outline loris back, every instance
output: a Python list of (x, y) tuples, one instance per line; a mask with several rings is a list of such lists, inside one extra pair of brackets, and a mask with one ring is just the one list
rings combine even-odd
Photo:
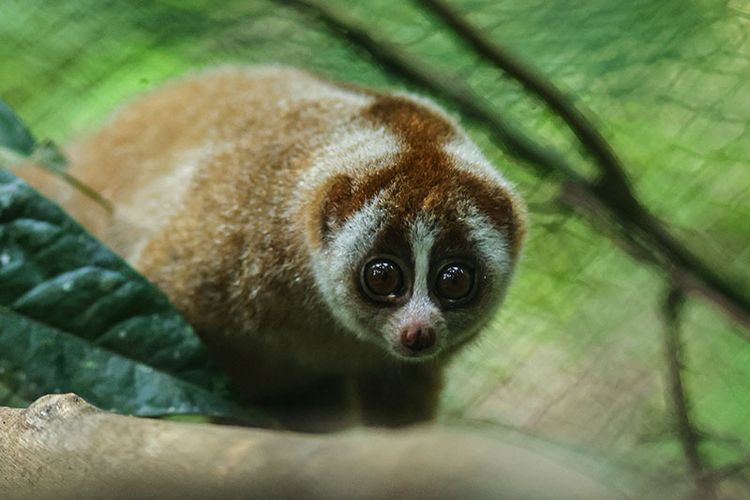
[(163, 289), (188, 319), (246, 394), (257, 401), (303, 392), (323, 379), (345, 382), (366, 421), (396, 425), (430, 418), (434, 413), (445, 361), (479, 332), (500, 305), (518, 257), (524, 229), (523, 207), (517, 196), (449, 116), (428, 100), (405, 94), (387, 94), (333, 83), (296, 69), (227, 67), (175, 81), (125, 106), (96, 133), (69, 148), (70, 173), (98, 191), (117, 207), (113, 216), (56, 179), (39, 172), (26, 172), (31, 182), (59, 202), (97, 236)]

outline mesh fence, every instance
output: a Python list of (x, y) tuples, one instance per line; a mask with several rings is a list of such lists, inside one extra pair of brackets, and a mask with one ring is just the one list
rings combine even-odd
[[(589, 113), (624, 161), (639, 197), (695, 252), (742, 290), (750, 290), (750, 3), (743, 0), (662, 1), (468, 0), (454, 3), (475, 25), (543, 71)], [(509, 159), (480, 129), (470, 127), (473, 137), (527, 198), (531, 209), (531, 233), (522, 265), (504, 308), (481, 341), (470, 347), (450, 369), (441, 418), (446, 421), (514, 430), (541, 439), (585, 447), (594, 454), (665, 478), (681, 476), (685, 463), (665, 380), (662, 309), (666, 291), (664, 275), (632, 259), (589, 223), (558, 209), (559, 184)], [(226, 63), (280, 63), (306, 67), (331, 77), (378, 87), (405, 87), (405, 83), (373, 62), (369, 55), (317, 23), (313, 17), (266, 1), (157, 1), (131, 2), (7, 0), (0, 5), (0, 94), (39, 135), (62, 143), (100, 123), (119, 103), (169, 78), (199, 68)], [(737, 325), (702, 300), (690, 298), (683, 315), (685, 376), (692, 420), (703, 435), (700, 451), (716, 469), (750, 457), (750, 345)], [(594, 171), (565, 127), (534, 99), (460, 43), (436, 18), (411, 2), (327, 2), (431, 66), (460, 77), (538, 140), (558, 147), (588, 176)], [(727, 495), (750, 495), (742, 467), (722, 487)]]

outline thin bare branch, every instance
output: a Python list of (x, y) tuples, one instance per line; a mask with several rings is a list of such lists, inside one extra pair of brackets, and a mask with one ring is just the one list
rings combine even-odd
[[(564, 182), (561, 189), (560, 200), (562, 206), (574, 210), (601, 234), (605, 235), (633, 258), (646, 264), (654, 266), (667, 272), (669, 280), (675, 283), (679, 283), (686, 289), (694, 289), (703, 285), (696, 280), (688, 269), (676, 266), (662, 254), (656, 251), (639, 238), (639, 232), (630, 230), (611, 221), (611, 214), (600, 198), (577, 184)], [(744, 339), (750, 341), (750, 330), (737, 330), (738, 335)], [(706, 297), (714, 293), (713, 289), (707, 288), (700, 291), (700, 295)], [(744, 325), (747, 321), (741, 312), (736, 312), (738, 322)], [(724, 309), (728, 315), (734, 317), (735, 313), (727, 303)], [(720, 297), (714, 297), (714, 303), (719, 304), (724, 304)]]
[(745, 471), (750, 470), (750, 454), (743, 459), (739, 461), (716, 469), (709, 474), (715, 481), (720, 481), (728, 479)]
[(684, 363), (680, 333), (680, 316), (684, 300), (684, 294), (679, 288), (671, 287), (664, 305), (664, 350), (666, 365), (666, 373), (669, 396), (671, 400), (674, 423), (695, 489), (694, 499), (701, 500), (716, 499), (716, 485), (699, 451), (700, 434), (691, 420), (689, 398), (683, 381), (682, 374)]

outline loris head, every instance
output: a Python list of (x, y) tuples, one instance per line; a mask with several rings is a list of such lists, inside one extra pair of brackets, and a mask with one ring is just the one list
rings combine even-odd
[(333, 133), (328, 143), (315, 154), (311, 175), (327, 179), (317, 190), (307, 229), (312, 268), (319, 291), (333, 316), (347, 329), (365, 341), (377, 343), (396, 358), (412, 361), (426, 360), (452, 350), (474, 337), (501, 305), (519, 253), (524, 230), (524, 207), (508, 185), (450, 118), (428, 101), (408, 96), (377, 96), (361, 110), (359, 118)]

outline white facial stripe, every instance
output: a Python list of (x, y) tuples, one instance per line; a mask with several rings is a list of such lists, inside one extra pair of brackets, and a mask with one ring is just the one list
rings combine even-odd
[[(402, 329), (412, 324), (419, 323), (430, 325), (441, 331), (443, 327), (443, 320), (439, 309), (432, 301), (429, 295), (429, 289), (430, 257), (439, 229), (434, 223), (424, 218), (418, 218), (411, 227), (409, 238), (414, 258), (414, 282), (411, 296), (408, 301), (391, 319), (388, 325), (384, 325), (383, 334), (392, 337), (392, 342), (398, 342), (397, 336)], [(443, 335), (438, 335), (438, 342), (443, 342)]]
[(414, 271), (414, 276), (413, 297), (428, 297), (429, 293), (428, 287), (428, 283), (430, 264), (430, 254), (437, 235), (438, 229), (435, 225), (430, 223), (422, 218), (418, 218), (411, 227), (410, 241), (415, 260)]

